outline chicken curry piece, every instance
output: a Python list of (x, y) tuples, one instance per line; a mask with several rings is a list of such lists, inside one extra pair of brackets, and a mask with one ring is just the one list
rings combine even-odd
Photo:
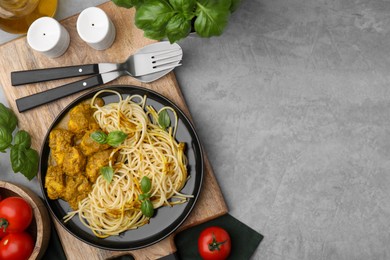
[(88, 196), (99, 174), (100, 168), (108, 165), (110, 160), (115, 160), (115, 157), (110, 157), (113, 150), (108, 144), (100, 144), (91, 139), (90, 134), (95, 131), (100, 129), (93, 116), (94, 109), (92, 109), (88, 103), (81, 103), (73, 108), (69, 113), (69, 120), (66, 127), (62, 128), (56, 128), (51, 131), (49, 137), (49, 146), (51, 150), (51, 155), (45, 179), (45, 185), (49, 199), (62, 199), (68, 202), (71, 208), (77, 210), (79, 202)]

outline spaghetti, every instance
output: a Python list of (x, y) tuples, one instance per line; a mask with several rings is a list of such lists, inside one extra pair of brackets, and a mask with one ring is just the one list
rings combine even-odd
[[(185, 145), (176, 141), (174, 137), (178, 122), (176, 113), (171, 107), (165, 107), (158, 111), (150, 106), (146, 106), (146, 96), (134, 95), (123, 98), (120, 93), (110, 90), (104, 90), (97, 93), (91, 100), (91, 106), (96, 109), (93, 116), (103, 131), (109, 133), (115, 131), (121, 131), (127, 134), (125, 141), (113, 150), (110, 157), (117, 156), (117, 161), (110, 160), (109, 164), (114, 170), (114, 175), (110, 183), (101, 174), (97, 179), (89, 195), (79, 203), (78, 209), (67, 214), (64, 218), (66, 222), (77, 214), (84, 225), (90, 228), (97, 237), (106, 237), (119, 234), (124, 231), (136, 228), (148, 223), (149, 218), (142, 214), (139, 196), (142, 192), (140, 187), (141, 179), (145, 176), (151, 180), (150, 200), (155, 209), (164, 206), (171, 206), (185, 202), (190, 196), (180, 193), (187, 180), (187, 161), (184, 151)], [(167, 109), (173, 112), (175, 119), (175, 125), (166, 130), (159, 126), (158, 117), (160, 112)], [(102, 106), (94, 105), (96, 98), (104, 92), (111, 92), (118, 95), (120, 101)]]

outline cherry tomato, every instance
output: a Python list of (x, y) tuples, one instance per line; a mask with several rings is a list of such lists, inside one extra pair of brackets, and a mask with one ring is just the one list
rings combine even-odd
[(0, 259), (5, 260), (25, 260), (29, 258), (33, 251), (34, 247), (34, 243), (33, 239), (29, 233), (23, 232), (18, 233), (13, 233), (9, 234), (3, 238), (0, 242)]
[[(7, 235), (7, 233), (4, 228), (0, 227), (0, 239), (1, 239)], [(0, 194), (0, 200), (1, 202), (2, 197)]]
[(0, 227), (0, 239), (1, 239), (7, 235), (8, 234), (5, 230), (4, 232), (4, 228)]
[(205, 260), (222, 260), (226, 259), (229, 255), (231, 250), (231, 240), (229, 235), (227, 231), (220, 227), (215, 226), (211, 226), (203, 230), (200, 234), (198, 241), (198, 250), (201, 256)]
[(3, 229), (5, 228), (7, 233), (12, 233), (24, 231), (30, 224), (32, 220), (33, 214), (32, 209), (30, 205), (27, 201), (20, 197), (8, 197), (0, 202), (0, 228)]

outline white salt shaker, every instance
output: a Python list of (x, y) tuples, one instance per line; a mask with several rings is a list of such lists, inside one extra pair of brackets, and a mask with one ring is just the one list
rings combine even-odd
[(80, 14), (77, 20), (77, 30), (80, 37), (93, 48), (97, 50), (103, 50), (109, 48), (113, 43), (115, 39), (116, 34), (116, 30), (114, 25), (110, 19), (107, 15), (102, 9), (95, 7), (90, 7), (83, 10)]
[(55, 58), (60, 56), (66, 51), (69, 46), (70, 41), (70, 37), (68, 31), (57, 21), (53, 18), (49, 17), (41, 17), (33, 22), (30, 26), (27, 33), (27, 41), (29, 45), (32, 49), (45, 55), (51, 58)]

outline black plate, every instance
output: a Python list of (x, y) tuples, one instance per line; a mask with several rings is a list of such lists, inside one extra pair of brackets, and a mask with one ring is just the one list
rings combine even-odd
[[(181, 225), (190, 213), (194, 206), (200, 192), (203, 176), (203, 155), (199, 139), (192, 124), (182, 111), (173, 103), (163, 96), (153, 91), (143, 88), (132, 86), (113, 86), (98, 89), (83, 95), (67, 106), (54, 121), (50, 127), (45, 137), (41, 152), (39, 179), (44, 198), (50, 210), (56, 218), (66, 230), (79, 239), (93, 246), (109, 250), (133, 250), (148, 246), (157, 242), (167, 237)], [(172, 207), (162, 207), (157, 210), (155, 216), (151, 218), (150, 223), (143, 226), (137, 229), (127, 231), (118, 236), (111, 236), (107, 238), (98, 238), (87, 228), (79, 221), (78, 214), (65, 224), (62, 219), (71, 209), (66, 201), (60, 200), (50, 200), (44, 187), (44, 182), (48, 164), (48, 159), (50, 151), (48, 144), (49, 133), (61, 120), (69, 111), (73, 107), (82, 101), (92, 98), (94, 94), (103, 89), (111, 89), (120, 92), (122, 96), (138, 94), (147, 96), (147, 105), (151, 105), (157, 110), (163, 106), (169, 106), (175, 109), (179, 118), (178, 126), (176, 137), (178, 141), (186, 143), (186, 155), (188, 159), (188, 173), (190, 177), (182, 191), (184, 194), (191, 194), (195, 197), (190, 199), (186, 203)], [(104, 99), (106, 103), (117, 102), (118, 98), (115, 94), (109, 93), (105, 93), (99, 96)]]

